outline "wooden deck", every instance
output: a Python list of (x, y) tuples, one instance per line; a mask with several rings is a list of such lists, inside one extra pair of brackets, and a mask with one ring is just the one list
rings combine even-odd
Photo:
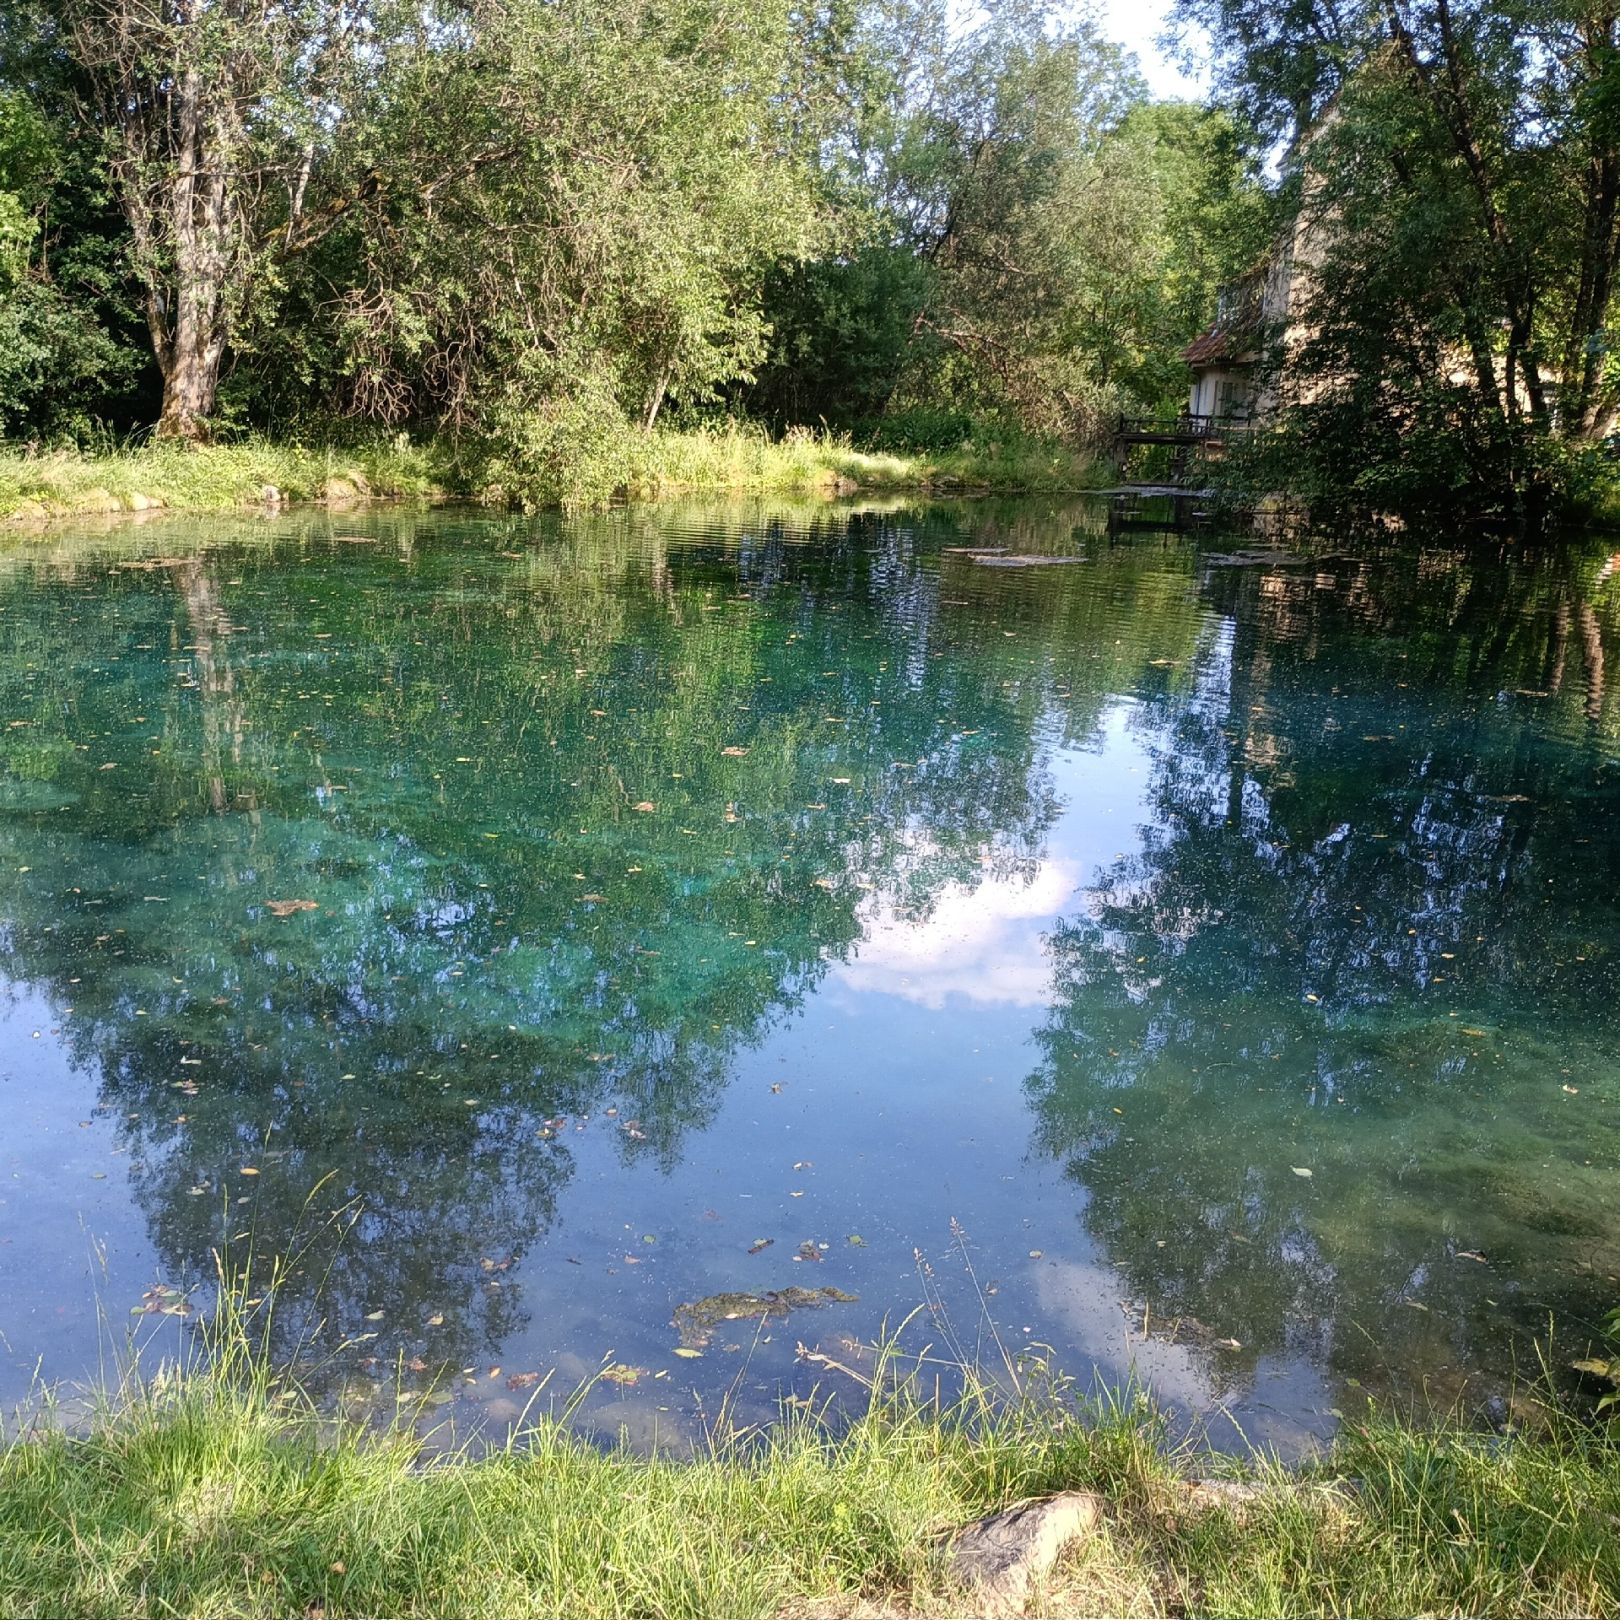
[(1188, 447), (1221, 443), (1234, 434), (1248, 431), (1251, 425), (1246, 418), (1185, 414), (1173, 419), (1121, 416), (1117, 419), (1115, 441), (1121, 452), (1134, 445), (1162, 445)]

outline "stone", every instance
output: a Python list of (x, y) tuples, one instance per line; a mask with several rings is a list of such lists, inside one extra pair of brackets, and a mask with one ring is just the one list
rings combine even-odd
[(1093, 1531), (1102, 1522), (1104, 1501), (1093, 1493), (1072, 1491), (986, 1517), (958, 1532), (948, 1558), (951, 1572), (963, 1585), (975, 1591), (980, 1600), (999, 1608), (1021, 1609), (1035, 1588), (1049, 1573), (1063, 1547), (1075, 1537)]

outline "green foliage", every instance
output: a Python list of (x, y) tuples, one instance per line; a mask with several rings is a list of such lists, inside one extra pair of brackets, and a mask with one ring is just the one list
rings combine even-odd
[(118, 286), (115, 244), (106, 236), (101, 218), (99, 186), (83, 154), (26, 94), (0, 87), (0, 437), (22, 434), (57, 442), (93, 436), (96, 417), (117, 409), (140, 372), (141, 354), (127, 338), (128, 312)]
[(1583, 451), (1609, 437), (1620, 414), (1620, 371), (1610, 338), (1620, 247), (1620, 123), (1613, 115), (1620, 23), (1606, 12), (1533, 4), (1452, 4), (1415, 0), (1361, 9), (1316, 1), (1280, 7), (1248, 0), (1180, 0), (1179, 15), (1212, 37), (1224, 92), (1270, 137), (1291, 139), (1288, 183), (1300, 215), (1292, 243), (1295, 306), (1274, 358), (1294, 477), (1283, 485), (1338, 504), (1444, 508), (1466, 517), (1531, 517), (1589, 490), (1595, 463)]
[(635, 482), (633, 436), (671, 411), (688, 426), (715, 408), (839, 432), (912, 410), (972, 417), (994, 439), (1016, 434), (1086, 445), (1116, 407), (1162, 404), (1183, 386), (1176, 352), (1234, 254), (1234, 220), (1263, 212), (1264, 194), (1232, 125), (1188, 108), (1153, 108), (1116, 48), (1045, 0), (1012, 0), (958, 26), (945, 0), (839, 0), (806, 9), (788, 0), (518, 0), (431, 16), (380, 1), (298, 0), (263, 24), (228, 11), (152, 13), (127, 0), (38, 0), (21, 11), (0, 52), (0, 432), (82, 440), (99, 414), (129, 428), (161, 372), (160, 431), (190, 436), (254, 429), (328, 438), (345, 421), (451, 432), (512, 496), (528, 502), (597, 501)]

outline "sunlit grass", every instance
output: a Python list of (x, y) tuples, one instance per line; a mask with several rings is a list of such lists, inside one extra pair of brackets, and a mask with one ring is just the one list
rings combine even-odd
[[(264, 505), (270, 489), (284, 502), (362, 498), (421, 498), (438, 495), (505, 501), (512, 492), (492, 482), (487, 447), (380, 437), (347, 447), (306, 447), (259, 439), (197, 447), (158, 442), (95, 455), (66, 451), (30, 455), (0, 448), (0, 520), (34, 520), (160, 509), (199, 511)], [(1102, 480), (1102, 470), (1087, 456), (1058, 447), (1018, 441), (916, 455), (862, 451), (840, 436), (796, 430), (778, 438), (743, 423), (714, 428), (630, 435), (612, 440), (610, 467), (597, 467), (584, 450), (544, 492), (547, 504), (595, 504), (598, 491), (611, 491), (614, 498), (646, 500), (693, 493), (835, 493), (851, 489), (977, 489), (1038, 492), (1087, 488)]]
[(1183, 1481), (1212, 1462), (1168, 1440), (1165, 1421), (1144, 1395), (1087, 1401), (1045, 1375), (967, 1381), (966, 1394), (941, 1399), (922, 1365), (885, 1350), (864, 1376), (826, 1368), (857, 1397), (847, 1407), (794, 1407), (766, 1430), (733, 1431), (721, 1419), (696, 1457), (593, 1446), (557, 1415), (535, 1416), (493, 1448), (418, 1434), (410, 1411), (381, 1428), (330, 1416), (265, 1360), (262, 1316), (240, 1302), (215, 1317), (194, 1365), (127, 1379), (84, 1426), (44, 1423), (0, 1452), (0, 1611), (8, 1615), (721, 1616), (977, 1613), (948, 1577), (944, 1533), (983, 1512), (1061, 1488), (1093, 1489), (1109, 1501), (1108, 1528), (1073, 1548), (1040, 1598), (1040, 1612), (1242, 1615), (1347, 1614), (1603, 1615), (1620, 1603), (1620, 1464), (1606, 1435), (1563, 1417), (1536, 1438), (1499, 1439), (1444, 1421), (1422, 1429), (1386, 1417), (1348, 1426), (1337, 1448), (1308, 1469), (1291, 1471), (1263, 1458), (1226, 1470), (1260, 1489), (1237, 1509), (1190, 1510)]
[(314, 500), (333, 494), (386, 497), (421, 496), (440, 488), (447, 470), (438, 451), (384, 439), (351, 449), (308, 448), (255, 439), (246, 442), (195, 447), (160, 442), (94, 455), (63, 451), (31, 456), (0, 450), (0, 518), (32, 518), (124, 512), (156, 507), (192, 512), (264, 503), (266, 489), (274, 489), (282, 501)]

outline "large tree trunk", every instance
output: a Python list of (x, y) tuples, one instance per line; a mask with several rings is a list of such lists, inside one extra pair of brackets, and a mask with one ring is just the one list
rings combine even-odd
[(181, 72), (174, 95), (178, 129), (178, 159), (169, 201), (174, 252), (173, 325), (157, 352), (164, 380), (164, 398), (157, 431), (161, 437), (203, 438), (216, 403), (218, 380), (228, 326), (226, 283), (232, 249), (232, 200), (227, 183), (224, 144), (210, 139), (213, 121), (204, 105), (205, 88), (196, 69)]
[[(159, 436), (201, 441), (209, 435), (208, 421), (215, 409), (223, 343), (217, 334), (218, 321), (187, 320), (183, 314), (165, 354), (160, 357), (164, 383), (162, 407), (156, 430)], [(180, 295), (180, 305), (209, 302), (206, 289), (194, 300), (183, 289)]]

